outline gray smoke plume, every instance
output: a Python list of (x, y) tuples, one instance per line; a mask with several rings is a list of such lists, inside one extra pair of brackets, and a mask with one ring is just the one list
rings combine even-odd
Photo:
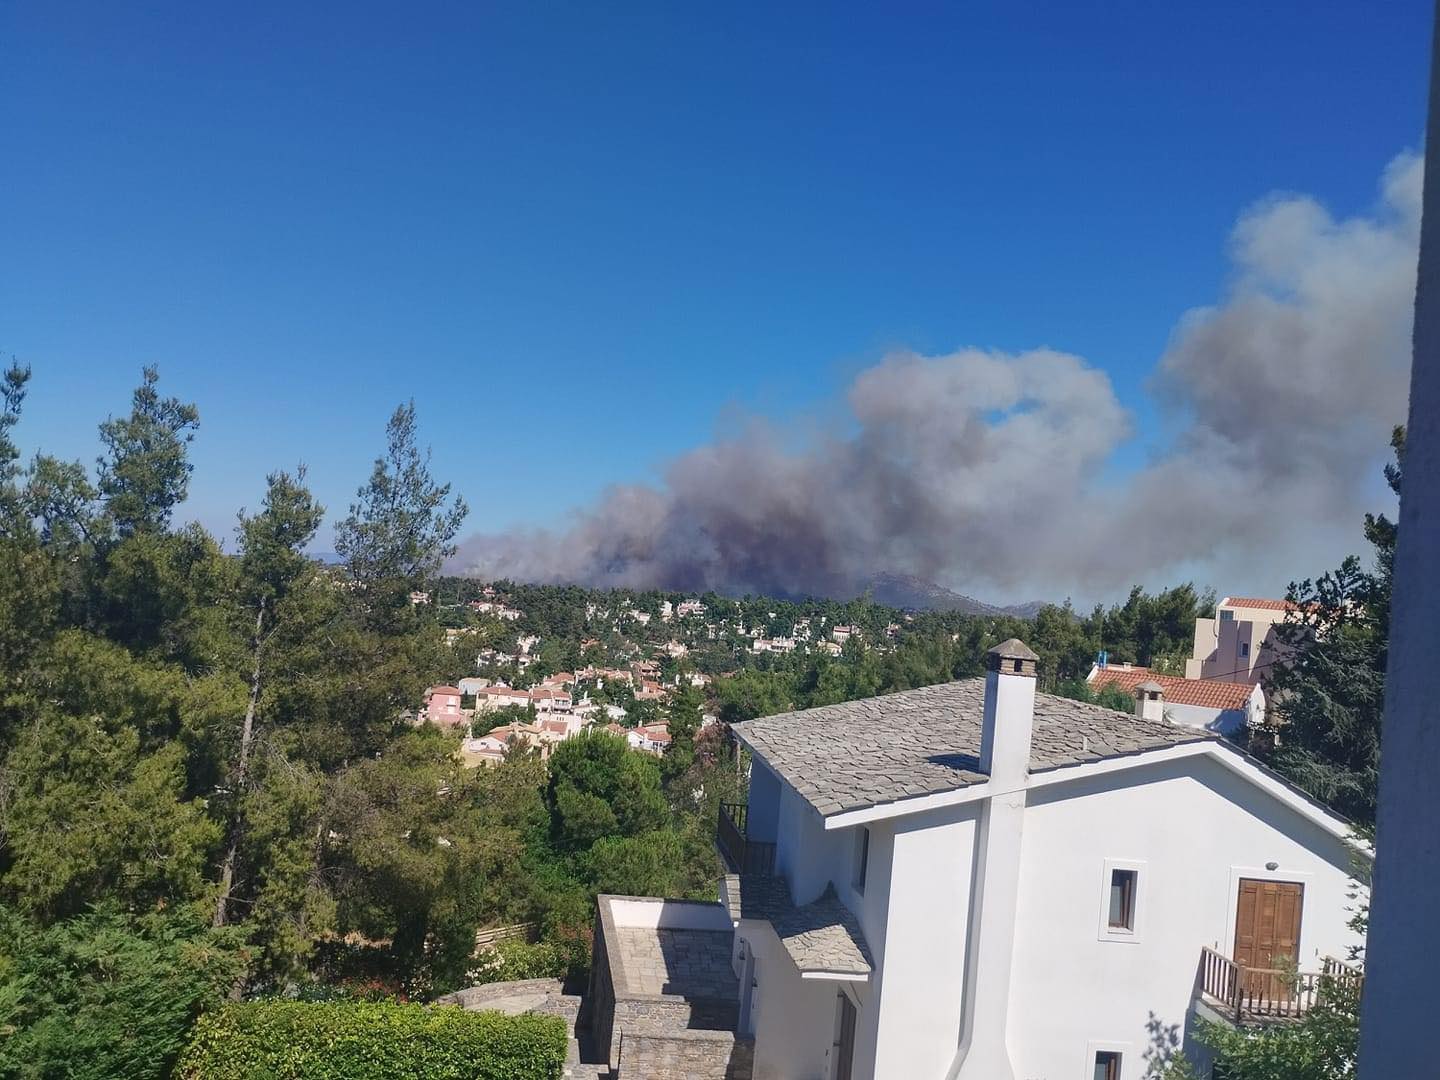
[(1189, 576), (1228, 592), (1273, 592), (1359, 548), (1358, 517), (1382, 498), (1375, 480), (1391, 426), (1404, 420), (1420, 213), (1421, 160), (1405, 153), (1384, 170), (1379, 204), (1368, 214), (1338, 221), (1307, 196), (1274, 197), (1243, 214), (1231, 237), (1233, 278), (1224, 301), (1183, 317), (1150, 382), (1170, 434), (1164, 452), (1115, 481), (1097, 480), (1132, 430), (1107, 374), (1076, 356), (1044, 348), (1013, 354), (970, 348), (939, 357), (898, 353), (856, 376), (846, 392), (853, 430), (793, 448), (762, 422), (673, 459), (659, 484), (614, 487), (563, 531), (528, 530), (471, 537), (453, 563), (462, 573), (529, 581), (775, 594), (855, 595), (878, 573), (907, 573), (962, 591), (1006, 599), (1068, 595), (1092, 600), (1137, 582), (1154, 585)]

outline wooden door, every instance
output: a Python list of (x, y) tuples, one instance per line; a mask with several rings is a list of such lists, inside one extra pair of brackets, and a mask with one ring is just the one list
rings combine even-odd
[(1303, 885), (1299, 883), (1248, 879), (1240, 879), (1237, 905), (1236, 930), (1233, 959), (1237, 966), (1265, 974), (1250, 974), (1245, 977), (1244, 990), (1273, 999), (1289, 996), (1291, 985), (1288, 979), (1270, 973), (1294, 971), (1298, 961), (1303, 902)]
[(855, 1034), (857, 1015), (855, 1007), (846, 994), (842, 990), (837, 994), (839, 1010), (836, 1039), (834, 1048), (836, 1065), (834, 1073), (836, 1080), (852, 1080)]

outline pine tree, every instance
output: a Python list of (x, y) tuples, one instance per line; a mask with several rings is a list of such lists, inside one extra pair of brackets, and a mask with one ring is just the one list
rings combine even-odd
[[(267, 490), (262, 511), (252, 517), (241, 516), (238, 530), (240, 545), (240, 602), (245, 613), (253, 612), (253, 627), (249, 640), (248, 694), (229, 786), (232, 804), (245, 793), (249, 779), (249, 766), (270, 645), (295, 590), (310, 580), (313, 565), (303, 552), (313, 538), (323, 518), (323, 509), (303, 485), (304, 468), (295, 477), (280, 471), (267, 477)], [(237, 809), (232, 808), (228, 828), (228, 844), (221, 870), (214, 924), (221, 927), (227, 922), (243, 822)]]
[[(1265, 683), (1269, 709), (1269, 727), (1276, 732), (1276, 746), (1256, 746), (1274, 767), (1303, 788), (1365, 828), (1374, 824), (1389, 630), (1390, 598), (1396, 527), (1385, 515), (1366, 515), (1365, 534), (1373, 548), (1373, 565), (1367, 570), (1356, 557), (1349, 557), (1334, 571), (1291, 585), (1287, 595), (1294, 609), (1276, 631), (1282, 650), (1292, 651), (1288, 659), (1275, 665)], [(1404, 428), (1397, 427), (1391, 436), (1395, 460), (1384, 470), (1389, 486), (1398, 496), (1402, 479)]]
[(185, 499), (193, 465), (188, 459), (187, 447), (199, 422), (198, 409), (175, 398), (161, 398), (158, 389), (158, 370), (150, 365), (143, 369), (142, 385), (134, 391), (130, 416), (118, 419), (112, 418), (100, 425), (100, 435), (107, 452), (99, 458), (99, 492), (106, 502), (108, 517), (121, 538), (145, 531), (161, 531), (167, 527), (174, 508)]
[(377, 615), (404, 605), (411, 590), (422, 589), (454, 551), (453, 540), (469, 509), (458, 495), (452, 498), (450, 484), (436, 484), (429, 470), (429, 451), (421, 452), (416, 445), (416, 414), (412, 401), (397, 408), (387, 424), (387, 453), (375, 461), (369, 482), (360, 489), (347, 517), (336, 528), (336, 552), (342, 557), (354, 585), (366, 594), (366, 603)]

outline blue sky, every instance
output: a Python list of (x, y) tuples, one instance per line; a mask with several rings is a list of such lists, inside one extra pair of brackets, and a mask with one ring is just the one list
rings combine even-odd
[(1381, 168), (1422, 134), (1430, 6), (1421, 0), (1334, 3), (821, 5), (542, 4), (146, 5), (19, 3), (0, 7), (0, 237), (0, 348), (36, 369), (22, 438), (28, 447), (92, 459), (95, 423), (125, 406), (142, 364), (158, 364), (164, 386), (201, 407), (190, 515), (227, 532), (237, 506), (256, 503), (265, 471), (304, 460), (321, 499), (341, 511), (380, 445), (384, 418), (398, 401), (414, 397), (441, 476), (454, 480), (473, 506), (469, 529), (555, 522), (613, 482), (649, 479), (669, 456), (704, 442), (735, 413), (842, 420), (835, 400), (853, 374), (895, 348), (1063, 348), (1107, 370), (1140, 427), (1113, 467), (1141, 460), (1165, 435), (1144, 385), (1182, 312), (1224, 295), (1227, 236), (1239, 213), (1267, 192), (1304, 191), (1344, 216), (1372, 205)]

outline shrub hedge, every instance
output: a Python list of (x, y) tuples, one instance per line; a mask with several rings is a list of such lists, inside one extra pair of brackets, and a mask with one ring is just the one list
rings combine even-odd
[(547, 978), (561, 978), (586, 971), (589, 961), (589, 948), (586, 941), (576, 938), (569, 940), (546, 940), (532, 943), (521, 940), (504, 940), (481, 952), (476, 964), (467, 972), (462, 984), (469, 985)]
[(519, 1016), (390, 1002), (329, 1002), (261, 1001), (229, 1005), (201, 1016), (174, 1074), (181, 1080), (552, 1080), (560, 1077), (568, 1046), (565, 1023), (557, 1017)]

